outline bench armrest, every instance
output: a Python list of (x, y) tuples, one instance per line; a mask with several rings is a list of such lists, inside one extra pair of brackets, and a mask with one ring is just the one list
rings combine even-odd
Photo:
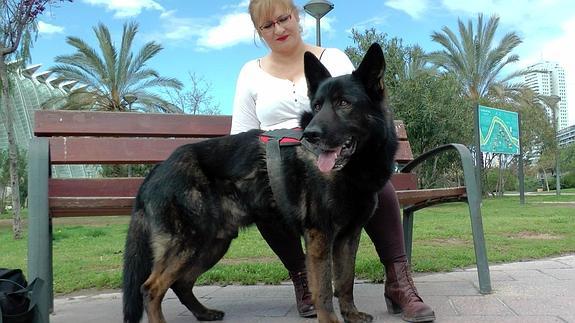
[(472, 154), (467, 147), (461, 144), (454, 143), (450, 143), (435, 148), (420, 155), (400, 169), (400, 173), (409, 173), (417, 166), (431, 157), (450, 150), (456, 150), (458, 153), (462, 164), (464, 175), (464, 181), (467, 188), (468, 196), (480, 196), (477, 182)]
[[(409, 173), (417, 166), (430, 157), (449, 150), (453, 149), (457, 151), (461, 160), (463, 168), (467, 201), (469, 208), (470, 216), (478, 273), (480, 292), (488, 295), (491, 291), (491, 285), (483, 227), (480, 208), (481, 200), (481, 195), (477, 180), (472, 154), (466, 146), (460, 144), (452, 143), (443, 145), (422, 154), (404, 166), (400, 171), (402, 173)], [(408, 209), (404, 209), (404, 217), (403, 221), (406, 250), (409, 259), (411, 257), (411, 253), (413, 222), (413, 212), (417, 209)]]

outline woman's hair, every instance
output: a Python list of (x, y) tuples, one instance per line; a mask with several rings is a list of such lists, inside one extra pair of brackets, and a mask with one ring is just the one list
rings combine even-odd
[(282, 7), (287, 11), (291, 11), (298, 15), (298, 10), (296, 6), (293, 2), (293, 0), (250, 0), (249, 7), (249, 13), (253, 24), (255, 29), (259, 33), (259, 28), (264, 19), (271, 19), (273, 14), (273, 10), (278, 6)]

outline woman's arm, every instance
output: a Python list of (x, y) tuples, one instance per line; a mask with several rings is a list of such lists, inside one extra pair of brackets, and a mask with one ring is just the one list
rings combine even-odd
[(253, 129), (260, 129), (260, 122), (257, 117), (256, 110), (256, 96), (253, 90), (253, 83), (256, 82), (253, 70), (250, 66), (251, 62), (247, 62), (242, 68), (237, 79), (235, 95), (233, 105), (232, 122), (230, 134), (235, 134)]

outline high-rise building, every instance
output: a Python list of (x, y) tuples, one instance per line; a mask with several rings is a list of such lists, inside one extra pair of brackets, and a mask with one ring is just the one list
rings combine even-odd
[(575, 144), (575, 125), (571, 125), (571, 126), (562, 129), (562, 130), (558, 131), (557, 137), (558, 141), (560, 147), (565, 147), (572, 144)]
[[(559, 97), (557, 118), (558, 124), (558, 129), (562, 129), (568, 126), (568, 100), (566, 90), (566, 78), (565, 71), (558, 63), (554, 62), (545, 61), (529, 66), (527, 69), (531, 71), (524, 76), (524, 81), (526, 85), (539, 95), (550, 96), (554, 95)], [(547, 108), (547, 113), (550, 118), (552, 117), (552, 112)]]

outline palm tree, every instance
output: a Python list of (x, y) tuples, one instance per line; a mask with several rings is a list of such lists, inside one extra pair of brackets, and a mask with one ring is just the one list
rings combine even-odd
[(484, 24), (483, 15), (479, 14), (477, 20), (477, 30), (475, 34), (473, 24), (470, 19), (466, 25), (458, 18), (459, 38), (452, 30), (445, 26), (442, 28), (442, 32), (433, 32), (432, 40), (440, 44), (444, 49), (429, 54), (428, 60), (435, 65), (455, 75), (461, 84), (465, 92), (464, 94), (474, 102), (487, 96), (494, 86), (503, 84), (516, 77), (522, 75), (523, 71), (515, 72), (499, 79), (502, 69), (509, 64), (517, 62), (519, 57), (511, 53), (523, 40), (514, 32), (507, 33), (494, 48), (493, 44), (494, 38), (499, 22), (499, 17), (493, 16)]
[[(51, 71), (58, 73), (62, 79), (78, 82), (82, 86), (76, 86), (65, 99), (62, 109), (78, 109), (108, 111), (116, 111), (137, 110), (147, 112), (159, 111), (164, 112), (181, 112), (181, 110), (151, 91), (156, 87), (179, 89), (183, 88), (181, 82), (173, 78), (161, 77), (157, 71), (146, 66), (147, 62), (162, 50), (161, 46), (154, 42), (148, 42), (134, 55), (131, 48), (135, 36), (138, 30), (138, 25), (134, 22), (124, 23), (121, 46), (118, 50), (112, 41), (109, 30), (105, 25), (101, 24), (93, 28), (99, 44), (100, 54), (81, 39), (71, 36), (67, 38), (67, 43), (75, 48), (76, 52), (70, 55), (62, 55), (55, 58), (57, 64)], [(54, 104), (58, 97), (44, 103), (45, 107)]]

